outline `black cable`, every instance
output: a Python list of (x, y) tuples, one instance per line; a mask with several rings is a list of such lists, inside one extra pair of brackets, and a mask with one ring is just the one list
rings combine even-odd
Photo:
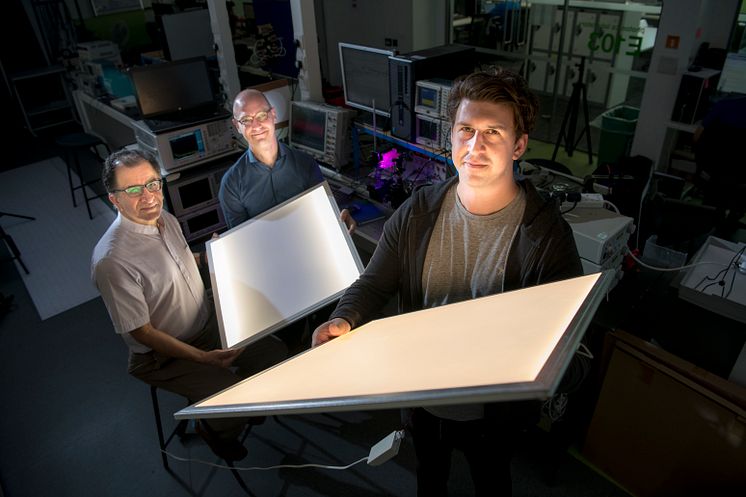
[(444, 147), (435, 152), (435, 156), (430, 156), (426, 162), (419, 168), (416, 175), (414, 179), (410, 180), (413, 184), (417, 180), (422, 171), (427, 164), (431, 163), (435, 159), (442, 157), (445, 164), (446, 170), (449, 167), (447, 161), (448, 160), (445, 154), (448, 150), (448, 148)]
[[(746, 245), (740, 249), (734, 256), (731, 260), (729, 264), (729, 269), (733, 266), (733, 274), (731, 279), (731, 283), (728, 291), (724, 298), (728, 298), (728, 297), (732, 291), (736, 274), (738, 271), (737, 262), (746, 250)], [(723, 296), (722, 293), (721, 291), (721, 296)]]
[(570, 212), (577, 207), (578, 203), (577, 201), (573, 203), (572, 207), (565, 211), (561, 211), (560, 214), (563, 215)]
[[(727, 267), (721, 270), (713, 277), (706, 275), (693, 287), (696, 291), (701, 283), (702, 284), (703, 282), (713, 280), (711, 281), (716, 281), (723, 277), (725, 275), (722, 273), (727, 273), (729, 266), (725, 266)], [(699, 291), (704, 291), (705, 288), (709, 287), (712, 283), (705, 287), (701, 290)]]
[[(696, 286), (695, 284), (694, 289), (696, 290), (699, 285), (705, 281), (711, 280), (716, 281), (714, 282), (723, 280), (726, 276), (728, 271), (735, 261), (740, 255), (744, 250), (746, 246), (740, 250), (734, 256), (725, 268), (721, 270), (713, 277), (705, 275)], [(703, 291), (714, 283), (712, 283), (705, 286), (701, 291)]]
[[(734, 255), (726, 267), (718, 272), (714, 277), (705, 276), (693, 287), (696, 291), (701, 283), (712, 279), (712, 282), (706, 285), (702, 289), (698, 290), (703, 293), (711, 286), (717, 284), (721, 285), (721, 297), (726, 298), (730, 295), (734, 283), (735, 275), (737, 268), (735, 268), (735, 264), (746, 250), (746, 246), (744, 246)], [(727, 295), (724, 295), (725, 289), (725, 278), (727, 278), (727, 273), (732, 267), (734, 271), (730, 287)]]
[(723, 297), (727, 299), (730, 295), (732, 291), (734, 284), (735, 279), (737, 272), (737, 270), (734, 270), (732, 275), (731, 280), (730, 286), (726, 295)]
[(408, 180), (410, 181), (414, 184), (417, 180), (419, 176), (424, 169), (425, 166), (433, 161), (434, 157), (429, 157), (428, 160), (423, 163), (419, 168), (414, 178), (415, 179)]
[[(714, 281), (711, 283), (710, 283), (701, 289), (700, 292), (704, 293), (706, 289), (707, 290), (710, 287), (717, 284), (722, 285), (724, 285), (724, 281), (723, 279), (719, 279), (715, 281)], [(721, 295), (722, 297), (722, 293), (721, 291)]]

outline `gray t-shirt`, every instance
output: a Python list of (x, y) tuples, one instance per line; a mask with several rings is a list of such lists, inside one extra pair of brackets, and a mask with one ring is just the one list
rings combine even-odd
[[(423, 307), (429, 308), (494, 294), (502, 292), (506, 262), (511, 244), (522, 219), (526, 204), (525, 192), (520, 187), (515, 198), (503, 209), (488, 215), (476, 215), (469, 212), (458, 199), (455, 183), (446, 194), (429, 242), (422, 273)], [(435, 406), (426, 408), (433, 414), (442, 418), (464, 421), (478, 419), (483, 416), (483, 404), (465, 404), (450, 406)]]
[(186, 342), (204, 327), (210, 315), (206, 292), (194, 258), (175, 217), (166, 211), (161, 214), (158, 226), (142, 225), (131, 221), (119, 214), (94, 248), (91, 268), (93, 281), (101, 293), (116, 332), (122, 336), (132, 352), (144, 353), (151, 350), (130, 336), (130, 332), (150, 322), (155, 328)]

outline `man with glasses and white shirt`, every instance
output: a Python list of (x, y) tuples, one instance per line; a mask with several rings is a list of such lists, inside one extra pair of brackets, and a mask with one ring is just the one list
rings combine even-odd
[[(115, 329), (129, 347), (129, 373), (148, 384), (182, 395), (194, 403), (228, 387), (249, 375), (267, 368), (286, 357), (288, 351), (279, 340), (270, 337), (243, 349), (221, 350), (214, 308), (206, 293), (198, 268), (198, 256), (192, 253), (174, 216), (163, 210), (162, 179), (155, 159), (150, 153), (134, 150), (121, 150), (108, 157), (104, 165), (102, 179), (110, 200), (119, 214), (94, 248), (92, 259), (92, 279), (101, 294)], [(196, 428), (217, 455), (229, 461), (241, 460), (247, 452), (237, 438), (248, 420), (230, 419), (201, 420)]]

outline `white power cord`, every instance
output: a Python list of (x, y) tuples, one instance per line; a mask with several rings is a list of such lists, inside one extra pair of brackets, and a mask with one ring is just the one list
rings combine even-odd
[(346, 465), (340, 466), (326, 465), (310, 463), (304, 464), (297, 464), (277, 465), (265, 467), (248, 467), (230, 466), (208, 462), (200, 459), (182, 458), (162, 449), (161, 451), (169, 457), (182, 462), (193, 462), (221, 469), (225, 469), (243, 471), (264, 471), (287, 468), (291, 469), (316, 468), (335, 470), (345, 470), (365, 461), (372, 466), (377, 466), (387, 461), (398, 454), (400, 444), (405, 435), (404, 430), (398, 430), (391, 433), (372, 447), (368, 456)]
[(588, 348), (584, 343), (579, 343), (579, 346), (577, 351), (576, 352), (579, 356), (585, 357), (589, 359), (594, 359), (594, 357), (590, 350)]
[(567, 407), (568, 397), (566, 393), (560, 393), (554, 395), (545, 401), (542, 406), (542, 410), (552, 422), (556, 422), (563, 417)]
[(616, 205), (615, 205), (611, 202), (607, 200), (603, 200), (604, 205), (606, 206), (610, 206), (612, 209), (616, 214), (620, 214), (620, 212)]
[(696, 263), (674, 268), (663, 268), (649, 265), (645, 263), (633, 254), (631, 250), (625, 245), (624, 247), (630, 257), (643, 267), (653, 270), (666, 272), (679, 271), (693, 267), (701, 265), (712, 265), (727, 266), (727, 264), (723, 264), (722, 262), (706, 261)]
[(354, 466), (364, 461), (367, 461), (368, 457), (365, 457), (347, 465), (341, 466), (336, 466), (316, 464), (279, 465), (264, 467), (249, 467), (229, 466), (210, 462), (198, 459), (183, 458), (175, 455), (163, 449), (162, 452), (171, 458), (183, 462), (193, 462), (217, 468), (242, 471), (263, 471), (286, 468), (291, 468), (296, 469), (313, 467), (318, 468), (336, 470), (344, 470)]

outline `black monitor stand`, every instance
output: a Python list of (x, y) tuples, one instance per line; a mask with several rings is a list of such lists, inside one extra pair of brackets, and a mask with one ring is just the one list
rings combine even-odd
[(374, 119), (374, 113), (369, 111), (359, 110), (354, 122), (373, 128), (377, 131), (391, 131), (391, 118), (375, 114), (375, 122)]

